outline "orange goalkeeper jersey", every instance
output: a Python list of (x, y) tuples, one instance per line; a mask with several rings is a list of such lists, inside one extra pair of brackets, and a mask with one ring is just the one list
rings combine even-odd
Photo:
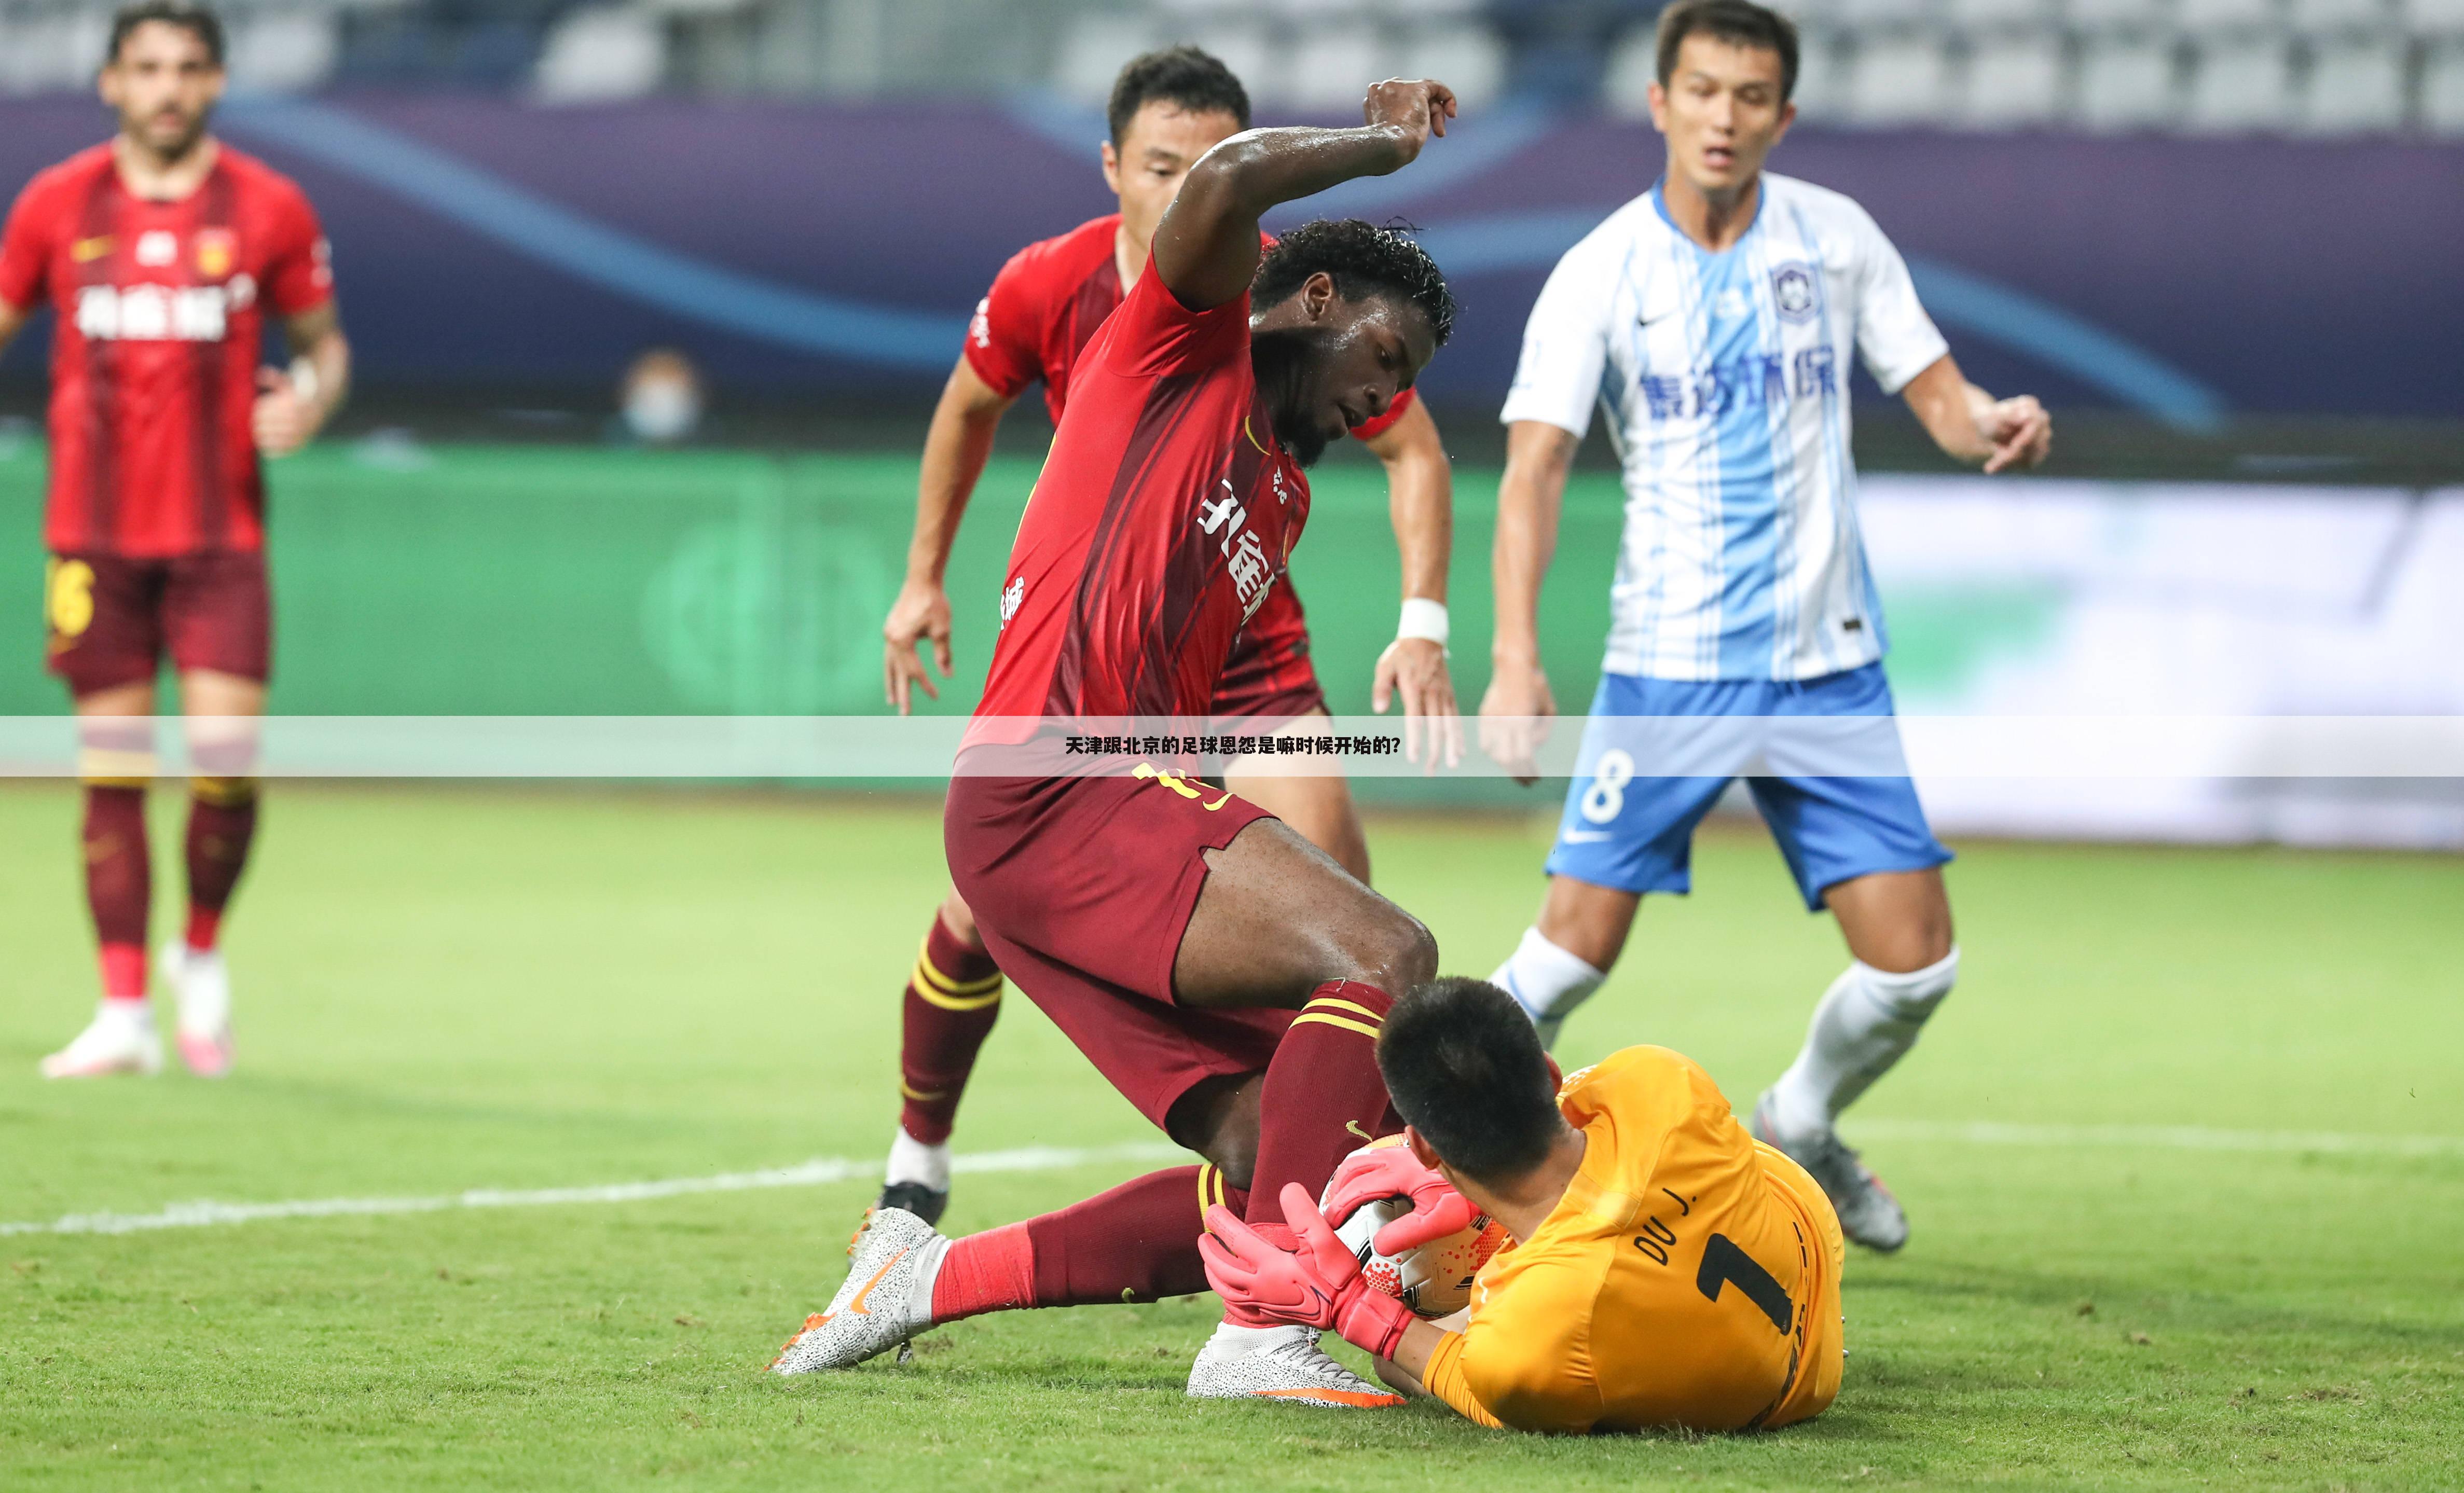
[(1689, 1059), (1659, 1046), (1634, 1046), (1573, 1075), (1560, 1091), (1560, 1109), (1588, 1138), (1585, 1158), (1565, 1197), (1531, 1238), (1503, 1250), (1481, 1271), (1464, 1330), (1447, 1335), (1427, 1365), (1424, 1385), (1465, 1416), (1488, 1425), (1566, 1433), (1679, 1425), (1711, 1432), (1784, 1425), (1819, 1414), (1837, 1395), (1844, 1355), (1838, 1278), (1845, 1249), (1835, 1214), (1815, 1182), (1792, 1160), (1749, 1137), (1708, 1075)]

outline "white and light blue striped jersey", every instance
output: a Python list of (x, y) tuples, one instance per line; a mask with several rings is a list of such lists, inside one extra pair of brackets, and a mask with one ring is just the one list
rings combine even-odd
[(1885, 392), (1893, 394), (1947, 352), (1947, 343), (1918, 300), (1903, 260), (1866, 212), (1843, 194), (1766, 172), (1756, 219), (1739, 242), (1718, 254), (1703, 249), (1670, 222), (1657, 187), (1616, 211), (1560, 259), (1532, 311), (1503, 422), (1542, 421), (1583, 436), (1596, 404), (1607, 409), (1628, 495), (1604, 670), (1657, 678), (1804, 680), (1880, 659), (1887, 643), (1856, 517), (1848, 373), (1852, 348)]

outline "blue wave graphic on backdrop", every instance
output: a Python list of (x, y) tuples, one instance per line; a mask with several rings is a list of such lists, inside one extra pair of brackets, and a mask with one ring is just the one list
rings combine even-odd
[[(232, 100), (222, 112), (223, 124), (358, 177), (524, 255), (615, 294), (676, 316), (794, 350), (906, 370), (940, 372), (964, 335), (965, 318), (886, 308), (763, 279), (674, 252), (545, 200), (530, 189), (422, 143), (329, 106), (295, 99)], [(2220, 393), (2155, 355), (2054, 304), (1953, 266), (1912, 256), (1908, 262), (1922, 297), (1938, 320), (2057, 370), (2180, 428), (2210, 429), (2221, 423), (2228, 406)], [(1484, 217), (1428, 226), (1418, 234), (1451, 275), (1545, 269), (1601, 219), (1600, 209)], [(1548, 127), (1545, 113), (1535, 111), (1505, 121), (1432, 181), (1358, 183), (1327, 208), (1369, 215), (1453, 185), (1528, 144)], [(1086, 119), (1023, 105), (1017, 116), (1057, 142), (1080, 143)]]
[(880, 308), (744, 274), (659, 246), (548, 201), (529, 189), (435, 148), (330, 106), (285, 99), (231, 102), (219, 121), (234, 133), (254, 136), (368, 182), (493, 241), (603, 289), (674, 315), (792, 349), (905, 369), (945, 372), (964, 334), (966, 318)]

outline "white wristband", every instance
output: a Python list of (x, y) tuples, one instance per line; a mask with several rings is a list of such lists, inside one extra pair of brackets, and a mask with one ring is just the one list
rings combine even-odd
[(1408, 597), (1402, 603), (1397, 637), (1400, 639), (1419, 639), (1433, 642), (1443, 648), (1448, 641), (1449, 629), (1447, 607), (1444, 603), (1419, 597)]

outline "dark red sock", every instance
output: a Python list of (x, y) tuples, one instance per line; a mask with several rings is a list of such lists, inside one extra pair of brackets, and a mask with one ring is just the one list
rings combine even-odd
[(215, 946), (221, 918), (245, 867), (257, 819), (257, 800), (253, 779), (200, 778), (194, 780), (186, 838), (186, 856), (189, 907), (186, 941), (190, 948), (208, 952)]
[(935, 1280), (932, 1311), (938, 1322), (1001, 1309), (1141, 1302), (1208, 1290), (1198, 1245), (1205, 1204), (1219, 1201), (1238, 1213), (1246, 1206), (1246, 1194), (1225, 1185), (1213, 1166), (1187, 1166), (1141, 1176), (1064, 1210), (954, 1241)]
[(903, 997), (901, 1128), (913, 1139), (931, 1145), (946, 1143), (977, 1055), (997, 1021), (1002, 991), (1002, 975), (989, 954), (961, 941), (936, 913)]
[(1357, 981), (1331, 981), (1320, 986), (1288, 1028), (1267, 1068), (1261, 1094), (1261, 1138), (1245, 1221), (1281, 1233), (1284, 1216), (1279, 1193), (1287, 1183), (1299, 1183), (1313, 1198), (1319, 1197), (1339, 1161), (1356, 1148), (1391, 1130), (1389, 1095), (1375, 1058), (1375, 1036), (1393, 1000), (1383, 991)]
[(147, 983), (144, 949), (150, 894), (150, 867), (142, 786), (87, 784), (82, 836), (89, 904), (98, 937), (104, 996), (116, 999), (145, 999)]

